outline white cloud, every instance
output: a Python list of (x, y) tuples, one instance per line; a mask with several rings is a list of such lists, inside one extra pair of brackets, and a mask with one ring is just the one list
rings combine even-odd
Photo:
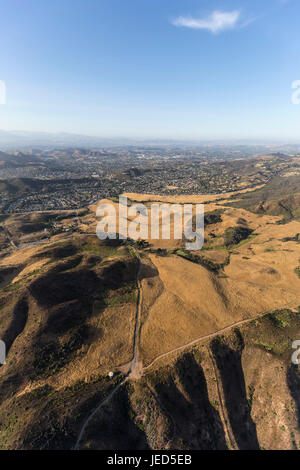
[(216, 10), (211, 13), (212, 14), (205, 18), (195, 18), (190, 16), (186, 17), (181, 16), (176, 19), (172, 22), (175, 26), (182, 26), (195, 29), (201, 29), (208, 30), (213, 33), (217, 33), (223, 31), (227, 29), (233, 29), (237, 24), (240, 17), (240, 11), (236, 10), (229, 12), (220, 11)]

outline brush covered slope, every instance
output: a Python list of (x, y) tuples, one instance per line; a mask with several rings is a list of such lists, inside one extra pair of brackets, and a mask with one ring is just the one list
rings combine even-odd
[(300, 312), (285, 310), (266, 315), (260, 319), (222, 335), (216, 335), (213, 339), (166, 358), (147, 370), (140, 381), (129, 383), (115, 395), (89, 423), (81, 443), (81, 449), (159, 449), (206, 450), (235, 449), (247, 450), (270, 449), (300, 449), (299, 414), (300, 399), (299, 386), (300, 375), (297, 366), (291, 365), (291, 338), (296, 334), (300, 335)]
[[(249, 207), (237, 207), (246, 195), (229, 194), (190, 197), (189, 202), (204, 202), (206, 215), (205, 242), (202, 250), (192, 253), (185, 250), (184, 241), (148, 240), (131, 243), (118, 240), (99, 241), (96, 236), (95, 206), (79, 211), (45, 212), (2, 216), (0, 220), (0, 336), (7, 345), (7, 361), (0, 368), (0, 449), (70, 449), (75, 448), (88, 449), (299, 449), (300, 377), (298, 366), (292, 364), (293, 341), (300, 338), (299, 286), (300, 252), (300, 222), (294, 218), (281, 224), (282, 214), (257, 213)], [(184, 204), (186, 196), (178, 197), (175, 202)], [(130, 373), (135, 353), (135, 374)], [(165, 197), (155, 196), (158, 201)], [(89, 419), (98, 407), (98, 412)]]
[(122, 376), (117, 369), (114, 379), (108, 380), (108, 372), (131, 360), (136, 304), (136, 283), (137, 261), (124, 245), (102, 243), (95, 237), (77, 234), (68, 239), (62, 239), (29, 246), (9, 252), (0, 260), (0, 321), (1, 337), (6, 343), (7, 361), (0, 369), (0, 392), (1, 396), (0, 417), (0, 449), (13, 449), (72, 448), (79, 424), (87, 411), (97, 403)]

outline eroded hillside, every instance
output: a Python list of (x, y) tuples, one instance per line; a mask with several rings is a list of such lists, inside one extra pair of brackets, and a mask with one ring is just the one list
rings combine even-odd
[[(95, 207), (79, 211), (54, 211), (1, 217), (0, 298), (0, 333), (7, 347), (7, 362), (0, 367), (0, 448), (5, 449), (175, 449), (300, 449), (299, 420), (299, 370), (291, 361), (293, 340), (300, 339), (299, 285), (300, 251), (299, 239), (300, 221), (285, 219), (284, 214), (260, 213), (239, 206), (235, 193), (208, 197), (194, 196), (188, 202), (205, 202), (205, 242), (202, 250), (193, 253), (186, 251), (183, 241), (150, 240), (133, 242), (120, 240), (100, 241), (96, 236)], [(174, 202), (185, 203), (185, 197)]]
[(219, 335), (210, 341), (164, 359), (154, 367), (147, 370), (140, 381), (127, 384), (90, 422), (81, 444), (82, 448), (107, 449), (147, 448), (160, 449), (300, 449), (299, 421), (299, 371), (291, 362), (291, 339), (300, 334), (300, 313), (286, 310), (272, 315), (267, 315), (240, 328), (233, 329), (229, 334)]

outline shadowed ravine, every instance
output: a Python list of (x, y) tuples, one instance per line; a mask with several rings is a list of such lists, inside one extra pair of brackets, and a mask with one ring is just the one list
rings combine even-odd
[(163, 406), (172, 417), (175, 423), (176, 433), (172, 443), (176, 446), (176, 441), (179, 441), (181, 436), (184, 435), (185, 439), (189, 444), (189, 449), (212, 450), (216, 450), (227, 449), (225, 435), (222, 423), (218, 412), (211, 404), (208, 397), (207, 384), (203, 369), (195, 360), (192, 354), (188, 353), (178, 360), (175, 367), (180, 385), (180, 389), (170, 377), (167, 383), (159, 384), (156, 388), (157, 393)]
[(256, 431), (256, 427), (251, 417), (251, 410), (247, 398), (245, 382), (241, 360), (241, 356), (244, 346), (243, 339), (239, 331), (235, 330), (236, 335), (239, 343), (236, 350), (232, 349), (227, 345), (216, 339), (212, 341), (211, 346), (221, 378), (224, 392), (226, 406), (232, 430), (239, 449), (242, 450), (259, 449), (259, 445)]

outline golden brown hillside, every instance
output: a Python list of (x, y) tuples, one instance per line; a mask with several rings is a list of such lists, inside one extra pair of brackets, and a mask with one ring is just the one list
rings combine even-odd
[[(100, 241), (96, 236), (95, 205), (84, 211), (45, 212), (2, 217), (0, 272), (0, 332), (7, 346), (7, 361), (0, 369), (0, 448), (5, 449), (59, 449), (82, 448), (113, 449), (173, 448), (184, 449), (214, 449), (299, 448), (299, 371), (291, 362), (292, 342), (300, 337), (299, 294), (300, 222), (294, 220), (280, 225), (281, 216), (258, 214), (230, 205), (232, 194), (224, 194), (205, 201), (206, 226), (204, 248), (196, 253), (187, 252), (182, 241), (149, 240), (133, 244), (120, 240)], [(177, 203), (186, 202), (184, 196), (175, 198)], [(192, 202), (204, 202), (198, 195)]]

